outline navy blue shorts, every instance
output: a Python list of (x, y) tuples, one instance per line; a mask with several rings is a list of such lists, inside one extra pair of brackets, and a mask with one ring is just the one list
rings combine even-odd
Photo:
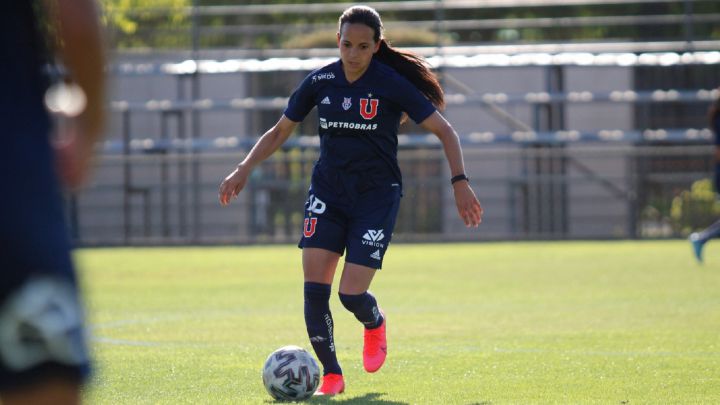
[(90, 371), (90, 364), (83, 324), (83, 313), (76, 288), (70, 279), (45, 272), (32, 275), (16, 288), (10, 291), (0, 303), (0, 391), (22, 388), (50, 378), (61, 378), (81, 384), (87, 379)]
[(312, 182), (305, 205), (305, 215), (303, 225), (303, 235), (298, 246), (302, 248), (320, 248), (338, 253), (342, 255), (346, 252), (346, 262), (365, 266), (376, 269), (380, 269), (393, 232), (399, 208), (402, 192), (400, 184), (389, 181), (379, 184), (364, 185), (361, 177), (343, 175), (338, 173), (326, 174), (315, 169)]
[(19, 387), (41, 381), (48, 376), (60, 377), (81, 382), (88, 376), (90, 365), (84, 329), (84, 317), (70, 252), (71, 245), (64, 217), (61, 194), (54, 172), (52, 155), (46, 136), (26, 134), (9, 134), (4, 140), (3, 150), (0, 154), (0, 183), (9, 191), (0, 203), (0, 391)]

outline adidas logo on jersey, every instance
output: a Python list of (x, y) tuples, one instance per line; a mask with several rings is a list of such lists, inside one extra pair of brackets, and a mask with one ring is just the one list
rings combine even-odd
[(330, 100), (328, 96), (326, 96), (321, 102), (321, 104), (323, 104), (327, 105), (331, 104)]
[(378, 249), (370, 255), (370, 257), (377, 260), (381, 260), (380, 250)]
[(383, 229), (379, 230), (368, 230), (363, 236), (362, 244), (374, 247), (384, 248), (384, 244), (379, 242), (384, 239)]

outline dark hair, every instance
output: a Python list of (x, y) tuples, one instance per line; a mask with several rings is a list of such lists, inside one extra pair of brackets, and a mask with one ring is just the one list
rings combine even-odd
[(444, 107), (444, 96), (442, 88), (436, 76), (422, 57), (411, 52), (398, 50), (392, 47), (382, 35), (383, 27), (380, 16), (373, 8), (366, 6), (354, 6), (345, 10), (339, 19), (339, 32), (345, 23), (360, 23), (374, 29), (374, 42), (380, 43), (379, 50), (374, 54), (375, 59), (390, 66), (409, 81), (439, 109)]

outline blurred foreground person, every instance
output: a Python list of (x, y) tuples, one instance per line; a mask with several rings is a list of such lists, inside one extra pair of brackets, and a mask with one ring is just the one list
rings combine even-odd
[[(4, 0), (0, 20), (0, 184), (3, 188), (3, 196), (0, 200), (0, 401), (3, 405), (26, 404), (76, 404), (80, 402), (80, 388), (90, 369), (83, 325), (83, 312), (75, 273), (71, 259), (71, 244), (63, 213), (61, 187), (77, 188), (87, 176), (95, 144), (103, 128), (104, 61), (98, 15), (94, 0)], [(46, 67), (55, 56), (59, 57), (76, 91), (56, 91), (52, 100), (47, 99), (49, 82)], [(44, 105), (46, 101), (61, 113), (64, 107), (72, 118), (65, 118), (67, 132), (63, 134), (61, 143), (51, 138), (52, 120)]]

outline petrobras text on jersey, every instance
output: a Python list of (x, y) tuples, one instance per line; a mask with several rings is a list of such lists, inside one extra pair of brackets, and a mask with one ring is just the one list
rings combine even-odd
[(333, 72), (330, 72), (326, 73), (322, 73), (315, 75), (313, 75), (312, 79), (312, 83), (316, 83), (317, 81), (333, 79), (335, 78), (335, 76)]
[(321, 128), (324, 129), (336, 128), (343, 129), (368, 130), (377, 130), (377, 123), (370, 124), (366, 123), (349, 122), (335, 121), (328, 121), (324, 118), (319, 118)]

